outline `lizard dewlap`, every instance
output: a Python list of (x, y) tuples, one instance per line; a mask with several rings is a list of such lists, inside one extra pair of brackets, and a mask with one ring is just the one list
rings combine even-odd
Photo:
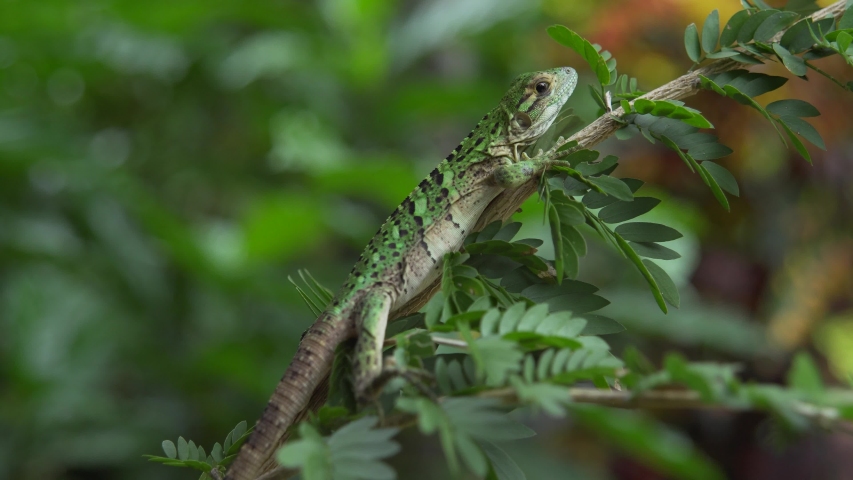
[(369, 243), (331, 304), (305, 334), (291, 364), (283, 376), (253, 433), (240, 452), (226, 476), (229, 480), (250, 480), (275, 467), (274, 454), (286, 437), (286, 431), (306, 407), (314, 391), (330, 370), (336, 347), (345, 340), (354, 336), (358, 339), (353, 363), (355, 392), (360, 401), (368, 401), (395, 372), (382, 369), (382, 349), (389, 312), (405, 304), (439, 277), (443, 255), (459, 249), (488, 204), (505, 189), (520, 186), (550, 166), (550, 159), (543, 157), (528, 158), (520, 153), (540, 138), (550, 127), (577, 84), (577, 72), (568, 66), (554, 69), (524, 74), (516, 78), (500, 103), (483, 117), (474, 129), (410, 194), (389, 217)]

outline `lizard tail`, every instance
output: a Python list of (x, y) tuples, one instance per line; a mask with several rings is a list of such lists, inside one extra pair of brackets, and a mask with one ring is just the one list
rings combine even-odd
[(334, 358), (336, 347), (353, 333), (350, 322), (329, 313), (324, 313), (308, 330), (303, 337), (290, 365), (284, 373), (254, 430), (240, 451), (226, 474), (225, 480), (254, 480), (267, 471), (275, 467), (274, 454), (287, 438), (287, 430), (304, 412), (315, 390), (330, 371)]

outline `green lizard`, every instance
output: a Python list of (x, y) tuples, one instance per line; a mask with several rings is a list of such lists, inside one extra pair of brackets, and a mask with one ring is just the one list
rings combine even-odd
[(501, 191), (521, 185), (555, 163), (544, 156), (530, 158), (520, 152), (537, 141), (552, 124), (577, 83), (577, 73), (571, 67), (519, 75), (496, 108), (484, 116), (475, 129), (418, 186), (389, 217), (369, 243), (344, 284), (331, 303), (304, 335), (296, 353), (254, 430), (226, 475), (226, 480), (253, 480), (274, 466), (274, 453), (286, 436), (286, 430), (306, 407), (314, 391), (331, 368), (336, 347), (348, 338), (357, 337), (353, 362), (355, 395), (360, 402), (368, 401), (387, 378), (383, 373), (382, 349), (389, 312), (404, 305), (440, 275), (441, 261), (445, 254), (459, 249), (486, 207)]

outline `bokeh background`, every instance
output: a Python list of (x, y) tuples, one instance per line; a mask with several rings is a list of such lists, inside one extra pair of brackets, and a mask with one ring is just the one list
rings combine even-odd
[[(280, 0), (275, 2), (6, 0), (0, 3), (0, 479), (196, 479), (195, 473), (146, 463), (141, 454), (158, 454), (161, 440), (182, 435), (209, 447), (241, 420), (255, 421), (312, 317), (287, 279), (307, 267), (321, 282), (335, 289), (385, 216), (499, 99), (512, 78), (522, 72), (573, 64), (588, 81), (590, 72), (577, 56), (548, 38), (545, 27), (562, 22), (615, 54), (619, 71), (639, 78), (641, 89), (652, 89), (691, 67), (682, 47), (684, 27), (719, 7), (723, 22), (740, 7), (738, 1), (616, 0), (581, 2), (561, 0)], [(780, 382), (794, 350), (814, 353), (828, 382), (847, 384), (853, 371), (853, 239), (853, 118), (853, 96), (813, 73), (759, 99), (763, 102), (792, 97), (811, 101), (824, 115), (811, 120), (827, 142), (826, 153), (810, 146), (813, 167), (780, 144), (772, 127), (754, 111), (706, 92), (688, 100), (715, 124), (720, 138), (736, 152), (722, 161), (739, 179), (742, 193), (727, 214), (700, 180), (671, 152), (638, 139), (605, 142), (599, 149), (622, 156), (617, 175), (643, 179), (645, 193), (665, 200), (649, 217), (677, 227), (686, 237), (669, 245), (684, 257), (664, 264), (681, 288), (682, 309), (663, 317), (628, 263), (593, 237), (580, 277), (601, 286), (613, 304), (606, 311), (629, 329), (608, 338), (617, 353), (634, 344), (654, 360), (667, 351), (681, 351), (691, 359), (742, 362), (746, 378)], [(780, 444), (760, 414), (662, 413), (660, 418), (689, 435), (735, 479), (851, 479), (853, 437), (818, 432)], [(531, 478), (658, 479), (663, 477), (563, 422), (531, 420), (541, 435), (510, 450)], [(405, 451), (394, 460), (402, 478), (445, 478), (440, 448), (409, 432)], [(529, 235), (545, 235), (540, 207), (533, 198), (518, 216)], [(594, 107), (582, 85), (569, 103), (584, 121), (594, 118)], [(848, 81), (853, 71), (837, 58), (820, 62), (822, 68)], [(762, 71), (785, 74), (772, 65)]]

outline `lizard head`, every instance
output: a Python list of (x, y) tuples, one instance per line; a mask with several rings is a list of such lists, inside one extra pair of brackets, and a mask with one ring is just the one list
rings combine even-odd
[(509, 134), (507, 139), (509, 144), (531, 144), (548, 130), (566, 101), (573, 91), (577, 83), (578, 76), (575, 70), (569, 67), (562, 67), (549, 70), (523, 74), (516, 78), (503, 100), (504, 109), (509, 117)]

